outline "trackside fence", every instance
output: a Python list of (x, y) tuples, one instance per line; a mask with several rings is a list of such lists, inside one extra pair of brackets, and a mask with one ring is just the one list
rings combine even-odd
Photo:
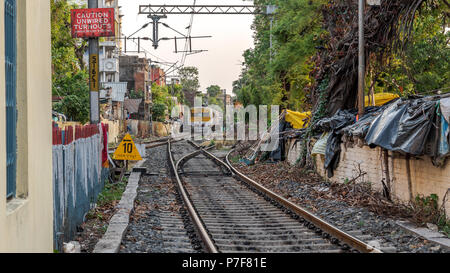
[(106, 179), (107, 179), (109, 170), (102, 167), (102, 161), (104, 161), (104, 153), (107, 148), (107, 139), (108, 125), (102, 124), (101, 125), (71, 126), (61, 129), (54, 125), (53, 130), (53, 182), (54, 204), (54, 244), (55, 250), (61, 251), (63, 243), (72, 240), (75, 236), (77, 232), (77, 227), (84, 223), (86, 213), (96, 204), (99, 194), (102, 190)]

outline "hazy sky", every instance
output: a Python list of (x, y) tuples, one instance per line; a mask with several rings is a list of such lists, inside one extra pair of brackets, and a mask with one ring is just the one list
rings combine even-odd
[[(231, 94), (233, 81), (238, 79), (243, 61), (242, 53), (247, 49), (253, 47), (252, 32), (250, 28), (254, 17), (253, 15), (195, 15), (191, 36), (213, 36), (212, 38), (202, 39), (192, 39), (193, 50), (208, 50), (208, 52), (187, 56), (185, 66), (195, 66), (199, 68), (201, 88), (202, 92), (211, 84), (216, 84), (227, 90)], [(185, 5), (192, 5), (195, 0), (119, 0), (119, 4), (122, 8), (123, 18), (123, 33), (129, 36), (150, 20), (144, 15), (138, 15), (140, 5), (150, 4), (155, 5), (163, 4), (172, 5), (178, 4)], [(141, 42), (141, 46), (155, 56), (147, 54), (147, 57), (157, 61), (181, 62), (182, 54), (174, 54), (175, 48), (174, 40), (161, 41), (157, 51), (152, 47), (150, 41)], [(182, 33), (187, 33), (191, 15), (168, 15), (169, 18), (160, 20)], [(234, 0), (197, 0), (196, 5), (211, 5), (252, 4), (252, 1)], [(160, 24), (160, 37), (180, 37), (180, 35)], [(151, 37), (152, 29), (152, 23), (147, 27), (133, 37)], [(127, 46), (128, 50), (136, 50), (136, 46), (128, 41)], [(184, 40), (179, 40), (178, 49), (184, 49)], [(169, 67), (161, 66), (166, 69)]]

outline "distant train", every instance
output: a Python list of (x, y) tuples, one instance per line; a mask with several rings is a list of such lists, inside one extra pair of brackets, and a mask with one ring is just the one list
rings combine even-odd
[(198, 107), (191, 109), (191, 125), (195, 133), (201, 133), (206, 134), (214, 132), (221, 131), (223, 126), (220, 126), (220, 118), (222, 114), (218, 111), (210, 107)]

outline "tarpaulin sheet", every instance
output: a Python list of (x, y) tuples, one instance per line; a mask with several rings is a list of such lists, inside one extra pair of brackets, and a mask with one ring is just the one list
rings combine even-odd
[[(376, 93), (375, 95), (374, 93), (375, 100), (375, 104), (374, 106), (381, 106), (395, 99), (399, 98), (399, 95), (390, 93)], [(365, 105), (366, 107), (370, 105), (371, 106), (373, 106), (371, 100), (369, 104), (369, 98), (370, 100), (372, 99), (368, 97), (370, 96), (365, 96)]]
[(450, 123), (450, 98), (445, 98), (440, 100), (440, 109), (443, 116), (447, 123)]
[(291, 111), (292, 110), (286, 110), (286, 113), (285, 120), (291, 124), (294, 129), (302, 129), (308, 127), (312, 114), (311, 112), (303, 112), (303, 113)]
[[(387, 105), (382, 107), (370, 107), (366, 108), (366, 114), (356, 122), (357, 110), (339, 110), (333, 117), (320, 120), (317, 124), (317, 128), (325, 132), (329, 132), (330, 134), (327, 142), (325, 154), (325, 162), (324, 167), (328, 173), (328, 177), (330, 178), (334, 175), (333, 173), (339, 164), (342, 139), (342, 133), (363, 135), (368, 129), (374, 117), (380, 114), (380, 109), (384, 109)], [(350, 127), (350, 129), (346, 129)]]
[[(284, 137), (279, 137), (278, 146), (276, 150), (270, 153), (270, 158), (275, 161), (284, 161), (285, 159), (285, 141)], [(284, 132), (290, 128), (290, 123), (281, 120), (279, 126), (279, 132)]]
[(386, 109), (391, 103), (395, 103), (392, 101), (380, 107), (376, 106), (370, 106), (365, 109), (365, 114), (355, 123), (345, 127), (345, 128), (341, 129), (340, 133), (347, 136), (355, 138), (365, 138), (369, 129), (373, 122), (378, 116), (382, 114), (385, 108)]
[(450, 142), (449, 138), (450, 134), (450, 129), (449, 124), (443, 116), (441, 118), (441, 132), (439, 146), (439, 156), (444, 156), (448, 155), (450, 151), (450, 147), (449, 142)]
[(423, 155), (426, 142), (436, 113), (435, 109), (436, 101), (423, 99), (416, 99), (412, 100), (398, 100), (385, 109), (383, 113), (374, 120), (369, 130), (365, 139), (368, 144), (372, 146), (378, 146), (391, 151), (401, 152), (406, 154), (417, 155)]

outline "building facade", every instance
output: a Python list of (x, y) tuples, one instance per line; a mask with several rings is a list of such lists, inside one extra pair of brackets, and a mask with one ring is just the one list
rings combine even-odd
[(126, 55), (124, 56), (120, 56), (120, 81), (128, 83), (127, 91), (134, 91), (144, 93), (144, 97), (146, 102), (150, 96), (151, 85), (150, 70), (149, 59), (141, 58), (137, 56), (130, 56)]
[(151, 82), (156, 84), (162, 87), (166, 86), (166, 78), (164, 70), (159, 67), (155, 65), (152, 65), (151, 68)]
[(100, 80), (101, 83), (110, 82), (119, 82), (120, 77), (119, 70), (119, 58), (121, 50), (121, 40), (116, 38), (120, 38), (122, 34), (121, 27), (122, 26), (121, 21), (122, 17), (118, 0), (99, 0), (99, 8), (115, 8), (115, 37), (106, 37), (102, 39), (105, 40), (99, 43), (100, 64), (99, 62)]
[(51, 51), (50, 0), (0, 0), (0, 58), (3, 62), (0, 66), (0, 203), (0, 252), (53, 252), (53, 208), (52, 165), (52, 126), (51, 122), (52, 112)]

